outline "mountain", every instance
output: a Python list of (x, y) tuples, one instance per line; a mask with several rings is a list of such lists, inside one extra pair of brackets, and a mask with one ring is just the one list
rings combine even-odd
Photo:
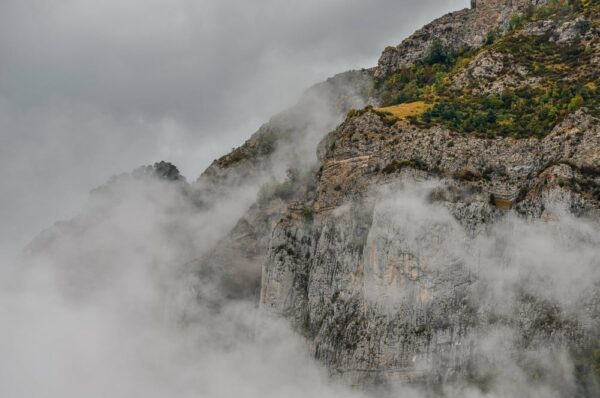
[[(191, 214), (211, 215), (220, 227), (198, 248), (191, 236), (176, 258), (196, 280), (212, 280), (217, 289), (198, 293), (198, 300), (252, 300), (265, 312), (288, 320), (334, 377), (361, 388), (392, 388), (396, 385), (430, 386), (443, 395), (450, 388), (507, 396), (597, 396), (600, 392), (600, 29), (600, 2), (589, 0), (568, 1), (472, 1), (472, 7), (439, 18), (394, 47), (385, 48), (376, 68), (342, 73), (308, 90), (295, 107), (274, 117), (240, 147), (216, 161), (194, 182), (188, 185), (171, 166), (163, 163), (146, 170), (183, 193), (168, 203), (176, 214), (185, 208), (175, 225)], [(29, 246), (29, 253), (56, 251), (56, 239), (71, 239), (100, 222), (89, 214), (46, 231)], [(72, 262), (81, 267), (82, 255)], [(139, 172), (122, 178), (135, 180)], [(112, 195), (108, 207), (119, 197)]]

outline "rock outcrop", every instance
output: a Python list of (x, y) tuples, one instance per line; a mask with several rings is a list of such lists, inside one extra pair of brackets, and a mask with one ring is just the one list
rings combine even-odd
[[(325, 362), (332, 371), (356, 385), (402, 382), (435, 382), (468, 370), (472, 347), (469, 342), (473, 335), (493, 326), (488, 321), (500, 315), (475, 298), (484, 285), (464, 259), (453, 254), (446, 236), (474, 236), (486, 226), (504, 217), (511, 211), (529, 218), (550, 218), (558, 206), (578, 215), (597, 219), (600, 215), (600, 122), (581, 111), (567, 119), (543, 140), (484, 139), (459, 136), (448, 130), (387, 126), (379, 115), (369, 112), (345, 121), (332, 135), (333, 144), (325, 154), (313, 201), (304, 204), (315, 216), (309, 221), (291, 209), (274, 230), (269, 257), (263, 269), (261, 306), (267, 310), (290, 319), (312, 342), (316, 357)], [(394, 222), (395, 207), (385, 206), (389, 187), (433, 179), (440, 182), (431, 188), (429, 199), (438, 211), (423, 231), (411, 231), (416, 225), (403, 225), (401, 219)], [(594, 306), (595, 323), (586, 327), (567, 317), (557, 319), (553, 330), (520, 327), (524, 348), (532, 349), (531, 341), (544, 341), (548, 334), (564, 343), (582, 344), (597, 332), (599, 308)], [(514, 311), (531, 323), (546, 315), (543, 303), (537, 301), (532, 305), (523, 297), (515, 301)], [(410, 235), (421, 234), (412, 242)]]
[[(133, 174), (134, 179), (149, 173), (181, 188), (186, 206), (181, 218), (192, 212), (218, 213), (224, 202), (236, 203), (235, 212), (225, 210), (232, 227), (197, 250), (179, 256), (196, 277), (217, 280), (218, 292), (199, 293), (199, 299), (211, 299), (211, 295), (237, 300), (252, 300), (266, 312), (289, 320), (332, 374), (359, 388), (409, 383), (441, 386), (443, 382), (462, 383), (486, 391), (501, 368), (520, 367), (520, 376), (536, 380), (561, 396), (594, 396), (600, 389), (589, 354), (600, 348), (600, 265), (598, 261), (600, 206), (600, 121), (597, 107), (600, 55), (598, 4), (587, 0), (568, 10), (581, 16), (526, 18), (541, 0), (476, 0), (470, 8), (441, 17), (396, 46), (385, 49), (376, 68), (343, 73), (309, 90), (295, 107), (274, 117), (240, 147), (214, 162), (194, 183), (188, 184), (170, 164), (161, 163)], [(367, 105), (406, 106), (406, 100), (383, 104), (379, 83), (414, 65), (423, 66), (420, 74), (411, 69), (405, 78), (426, 81), (413, 92), (423, 97), (419, 109), (432, 109), (443, 96), (445, 101), (462, 100), (474, 109), (471, 115), (454, 112), (455, 119), (470, 118), (479, 123), (492, 123), (500, 133), (488, 134), (439, 121), (450, 107), (440, 108), (438, 118), (401, 117)], [(557, 121), (539, 135), (508, 128), (518, 121), (506, 116), (501, 121), (487, 106), (505, 107), (506, 115), (525, 104), (538, 94), (541, 119)], [(562, 382), (543, 361), (548, 350), (562, 350), (586, 357), (573, 370), (588, 378), (579, 385)], [(99, 219), (84, 216), (43, 234), (31, 248), (48, 251), (56, 234), (73, 238)], [(422, 62), (434, 46), (469, 56), (451, 67)], [(533, 37), (540, 38), (542, 61), (517, 46)], [(553, 83), (576, 87), (580, 91), (550, 90)], [(500, 47), (490, 40), (489, 32), (507, 38)], [(541, 128), (528, 114), (526, 128)], [(531, 90), (518, 97), (507, 95), (526, 88)], [(565, 62), (550, 64), (559, 54)], [(446, 73), (438, 82), (432, 75)], [(508, 23), (517, 14), (519, 24)]]
[(401, 69), (411, 65), (425, 56), (434, 43), (438, 42), (450, 50), (456, 52), (463, 52), (477, 48), (484, 44), (488, 34), (491, 30), (499, 26), (505, 28), (506, 24), (512, 15), (519, 12), (523, 12), (528, 6), (534, 6), (544, 2), (532, 0), (506, 1), (481, 0), (472, 2), (472, 8), (448, 14), (427, 25), (413, 34), (396, 47), (387, 47), (381, 56), (374, 74), (375, 78), (382, 79)]
[[(506, 352), (512, 364), (521, 363), (547, 349), (589, 352), (598, 346), (600, 319), (600, 262), (571, 258), (586, 263), (583, 282), (576, 289), (560, 275), (560, 267), (581, 266), (550, 258), (545, 269), (514, 258), (530, 234), (564, 227), (563, 220), (572, 217), (598, 231), (600, 216), (600, 123), (595, 109), (571, 107), (554, 127), (542, 137), (516, 139), (512, 137), (487, 138), (434, 125), (409, 124), (393, 118), (393, 114), (370, 108), (348, 114), (348, 118), (317, 147), (321, 168), (315, 175), (316, 183), (305, 199), (291, 202), (286, 213), (273, 231), (268, 257), (262, 271), (261, 308), (289, 320), (308, 340), (315, 354), (336, 376), (356, 386), (404, 383), (434, 385), (444, 382), (473, 383), (485, 391), (485, 380), (501, 370), (488, 365), (499, 359), (487, 357), (480, 345), (498, 330), (506, 330)], [(424, 58), (435, 40), (450, 48), (479, 48), (490, 28), (501, 27), (507, 17), (528, 7), (531, 2), (478, 2), (474, 8), (442, 17), (395, 48), (386, 48), (374, 75), (380, 80)], [(448, 78), (458, 91), (476, 95), (501, 94), (524, 87), (535, 90), (542, 80), (512, 58), (510, 52), (496, 53), (491, 45), (474, 56)], [(570, 42), (586, 47), (578, 72), (556, 74), (557, 79), (596, 81), (599, 72), (593, 65), (598, 32), (579, 19), (553, 22), (536, 19), (511, 37), (543, 34), (547, 43), (563, 43), (557, 49), (567, 54)], [(561, 396), (592, 396), (598, 392), (598, 380), (583, 389), (548, 376), (539, 376)], [(573, 229), (549, 251), (560, 257), (585, 240)], [(500, 297), (493, 293), (502, 274), (497, 268), (516, 266), (509, 272), (525, 272), (518, 278), (502, 285)], [(499, 232), (507, 222), (514, 240)], [(599, 245), (597, 238), (591, 238), (592, 246)], [(580, 33), (570, 34), (576, 24)], [(568, 293), (557, 293), (569, 285)]]

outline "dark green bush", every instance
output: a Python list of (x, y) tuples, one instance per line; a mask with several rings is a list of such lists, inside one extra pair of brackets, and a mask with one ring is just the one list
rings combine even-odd
[(423, 62), (428, 65), (437, 65), (435, 64), (449, 65), (453, 64), (455, 60), (454, 53), (451, 48), (444, 45), (438, 41), (434, 41), (428, 53), (424, 59)]

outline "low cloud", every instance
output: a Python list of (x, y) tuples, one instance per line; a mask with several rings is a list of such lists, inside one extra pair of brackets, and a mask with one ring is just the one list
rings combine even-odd
[[(582, 380), (575, 377), (576, 369), (570, 350), (590, 349), (584, 345), (597, 340), (598, 314), (593, 304), (600, 281), (600, 225), (596, 220), (576, 217), (565, 211), (561, 202), (549, 204), (548, 213), (553, 217), (541, 219), (525, 219), (509, 212), (479, 231), (467, 231), (453, 215), (453, 204), (431, 201), (431, 193), (443, 188), (444, 181), (429, 181), (420, 183), (408, 182), (379, 189), (365, 254), (365, 295), (369, 305), (377, 307), (384, 313), (393, 313), (406, 305), (421, 308), (439, 305), (448, 294), (463, 297), (473, 310), (472, 321), (477, 323), (465, 335), (457, 336), (452, 343), (471, 348), (465, 350), (457, 346), (456, 358), (460, 357), (460, 352), (467, 352), (471, 363), (471, 386), (451, 380), (443, 385), (445, 396), (496, 397), (561, 397), (581, 394)], [(590, 379), (588, 394), (600, 392), (598, 382)], [(420, 366), (418, 357), (415, 366), (431, 367), (427, 360)]]
[(190, 1), (130, 0), (85, 1), (37, 0), (3, 0), (0, 4), (0, 144), (1, 189), (0, 214), (4, 222), (0, 231), (1, 251), (12, 255), (44, 227), (76, 214), (89, 191), (113, 175), (164, 159), (175, 163), (189, 179), (195, 179), (210, 162), (241, 143), (272, 115), (292, 105), (305, 88), (347, 69), (373, 66), (384, 45), (393, 45), (436, 16), (468, 5), (466, 1), (404, 1), (378, 0), (373, 2), (332, 0), (287, 3), (271, 0)]
[(223, 299), (217, 280), (202, 277), (202, 269), (189, 268), (189, 260), (204, 256), (246, 210), (238, 201), (226, 202), (205, 212), (190, 201), (190, 188), (185, 182), (167, 182), (137, 172), (135, 177), (123, 175), (96, 191), (84, 214), (67, 223), (60, 224), (38, 237), (17, 267), (2, 269), (0, 320), (3, 326), (0, 332), (0, 395), (8, 397), (70, 397), (84, 395), (90, 397), (166, 397), (247, 397), (362, 396), (330, 381), (326, 371), (312, 359), (302, 338), (296, 335), (285, 321), (270, 318), (260, 312), (253, 301)]
[[(96, 193), (83, 216), (41, 236), (35, 243), (29, 257), (9, 274), (7, 267), (2, 274), (0, 317), (3, 327), (0, 331), (0, 395), (14, 397), (114, 396), (181, 397), (282, 397), (355, 397), (380, 396), (354, 390), (329, 378), (328, 372), (312, 358), (305, 340), (290, 329), (286, 321), (264, 315), (252, 300), (226, 300), (217, 282), (190, 268), (186, 260), (203, 256), (246, 209), (233, 202), (205, 213), (190, 201), (187, 183), (123, 175)], [(518, 306), (517, 297), (524, 283), (530, 293), (568, 309), (595, 280), (598, 257), (598, 226), (565, 214), (551, 221), (527, 221), (508, 217), (475, 238), (465, 235), (446, 207), (427, 200), (436, 183), (412, 184), (383, 193), (375, 209), (376, 228), (371, 230), (370, 239), (379, 236), (389, 240), (389, 250), (402, 249), (422, 256), (422, 264), (440, 270), (458, 261), (475, 276), (473, 294), (480, 294), (481, 305), (495, 305), (499, 312)], [(473, 378), (470, 385), (450, 382), (440, 385), (445, 397), (559, 397), (573, 394), (577, 387), (573, 375), (574, 365), (567, 351), (547, 345), (520, 351), (520, 331), (508, 324), (475, 330), (461, 342), (472, 346)], [(383, 395), (417, 398), (429, 397), (430, 391), (399, 385)], [(393, 306), (405, 296), (386, 295)], [(573, 283), (587, 283), (578, 290), (570, 289)], [(426, 235), (440, 244), (427, 246)], [(581, 274), (587, 274), (589, 282), (581, 281)], [(560, 269), (568, 263), (570, 272)], [(487, 287), (478, 293), (479, 284)]]

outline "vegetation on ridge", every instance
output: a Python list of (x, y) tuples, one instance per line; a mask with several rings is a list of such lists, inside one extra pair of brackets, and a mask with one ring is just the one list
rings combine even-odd
[[(484, 46), (475, 52), (454, 52), (435, 42), (428, 55), (416, 65), (403, 69), (376, 83), (373, 94), (383, 101), (383, 110), (389, 111), (402, 104), (425, 103), (430, 108), (408, 117), (413, 123), (426, 127), (437, 124), (464, 134), (473, 134), (484, 137), (511, 136), (516, 138), (543, 137), (568, 114), (584, 106), (594, 114), (600, 116), (600, 68), (592, 63), (592, 57), (598, 57), (600, 42), (597, 34), (585, 39), (587, 33), (598, 28), (600, 17), (600, 6), (597, 1), (575, 0), (554, 0), (527, 15), (516, 15), (509, 23), (509, 32), (502, 36), (497, 28), (491, 31)], [(466, 86), (457, 86), (454, 79), (461, 73), (467, 73), (475, 58), (485, 52), (511, 59), (510, 65), (505, 65), (495, 78), (500, 79), (514, 72), (518, 66), (526, 76), (521, 76), (515, 87), (508, 87), (498, 92), (483, 92), (474, 79)], [(574, 40), (563, 43), (552, 41), (549, 33), (535, 34), (522, 34), (527, 22), (550, 21), (557, 26), (566, 22), (573, 22), (578, 33)]]

